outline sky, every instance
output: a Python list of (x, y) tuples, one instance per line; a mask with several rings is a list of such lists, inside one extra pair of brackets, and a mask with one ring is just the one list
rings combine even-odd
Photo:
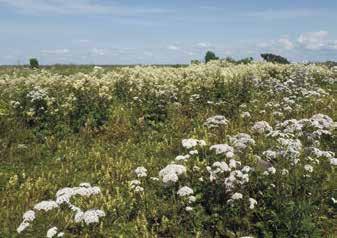
[(337, 0), (284, 0), (280, 1), (266, 0), (172, 0), (168, 1), (152, 0), (0, 0), (0, 64), (26, 64), (29, 58), (36, 57), (43, 64), (173, 64), (189, 63), (193, 59), (202, 59), (206, 51), (212, 50), (220, 57), (231, 57), (235, 58), (252, 57), (258, 59), (260, 53), (270, 53), (279, 54), (295, 62), (310, 61), (337, 60)]

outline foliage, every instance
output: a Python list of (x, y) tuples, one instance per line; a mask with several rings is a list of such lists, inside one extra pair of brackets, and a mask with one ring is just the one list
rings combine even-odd
[(39, 63), (37, 59), (35, 58), (31, 58), (29, 61), (31, 69), (32, 68), (39, 68)]
[(216, 60), (220, 59), (215, 55), (215, 53), (211, 51), (207, 51), (205, 55), (205, 63), (207, 63), (212, 60)]
[(337, 71), (324, 65), (310, 64), (277, 64), (253, 61), (247, 64), (224, 61), (212, 61), (207, 64), (198, 64), (185, 67), (140, 67), (64, 69), (46, 69), (34, 70), (24, 69), (4, 70), (0, 75), (0, 214), (0, 237), (45, 237), (48, 232), (58, 234), (64, 232), (64, 237), (299, 237), (336, 237), (337, 213), (337, 123)]
[(285, 58), (281, 56), (273, 54), (267, 53), (263, 53), (265, 54), (261, 54), (261, 57), (267, 62), (277, 63), (282, 64), (289, 64), (290, 62)]

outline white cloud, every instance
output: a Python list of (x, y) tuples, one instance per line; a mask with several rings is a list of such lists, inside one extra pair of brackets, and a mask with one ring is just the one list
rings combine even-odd
[(42, 50), (41, 52), (45, 54), (48, 54), (59, 55), (67, 54), (71, 51), (68, 49), (53, 49), (51, 50)]
[(267, 9), (265, 10), (246, 13), (245, 12), (244, 16), (249, 17), (261, 18), (271, 20), (281, 20), (285, 19), (286, 20), (292, 18), (307, 17), (311, 17), (325, 15), (323, 14), (327, 11), (326, 10), (318, 9)]
[(154, 8), (128, 7), (114, 3), (102, 3), (101, 1), (93, 0), (27, 0), (0, 0), (0, 6), (2, 5), (13, 8), (21, 12), (31, 14), (41, 14), (45, 15), (50, 14), (73, 15), (84, 14), (111, 14), (117, 16), (136, 16), (148, 14), (161, 14), (168, 11), (164, 9)]
[(91, 50), (91, 54), (92, 53), (95, 55), (104, 56), (106, 54), (106, 50), (102, 49), (94, 48)]
[(282, 38), (278, 40), (278, 44), (283, 48), (287, 50), (290, 50), (294, 48), (294, 44), (287, 38)]
[(204, 48), (210, 47), (210, 44), (208, 43), (202, 42), (200, 42), (196, 44), (197, 47)]
[(316, 50), (324, 48), (329, 45), (329, 42), (327, 38), (328, 36), (328, 32), (326, 31), (319, 31), (317, 32), (310, 32), (304, 33), (299, 36), (298, 41), (304, 48), (312, 50)]
[(169, 50), (173, 50), (176, 51), (180, 49), (178, 46), (174, 45), (171, 45), (167, 47)]

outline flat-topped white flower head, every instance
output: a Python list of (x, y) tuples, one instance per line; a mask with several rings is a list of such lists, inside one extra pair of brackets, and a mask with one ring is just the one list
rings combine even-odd
[(210, 150), (215, 150), (215, 153), (218, 154), (223, 154), (228, 158), (233, 158), (234, 156), (234, 148), (230, 146), (227, 144), (219, 144), (215, 145), (212, 145), (210, 148)]
[(189, 188), (191, 187), (185, 186), (181, 188), (180, 188), (177, 193), (180, 197), (183, 197), (191, 195), (195, 192), (193, 192), (193, 189)]
[(35, 205), (34, 208), (36, 210), (42, 210), (47, 211), (51, 210), (55, 208), (58, 208), (59, 206), (55, 201), (49, 200), (51, 201), (42, 201)]
[(135, 172), (138, 178), (145, 177), (147, 176), (147, 169), (144, 167), (137, 167), (134, 172)]
[(46, 238), (47, 236), (47, 238), (51, 238), (55, 236), (57, 234), (58, 228), (57, 227), (54, 227), (50, 228), (47, 232)]

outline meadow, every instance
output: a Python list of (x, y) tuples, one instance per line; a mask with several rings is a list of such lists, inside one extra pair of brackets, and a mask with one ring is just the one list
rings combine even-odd
[(225, 61), (212, 61), (208, 63), (179, 67), (140, 66), (132, 67), (105, 67), (22, 69), (0, 68), (0, 237), (223, 237), (228, 238), (251, 237), (298, 237), (337, 237), (337, 67), (312, 64), (291, 64), (285, 65), (261, 62), (235, 64)]

